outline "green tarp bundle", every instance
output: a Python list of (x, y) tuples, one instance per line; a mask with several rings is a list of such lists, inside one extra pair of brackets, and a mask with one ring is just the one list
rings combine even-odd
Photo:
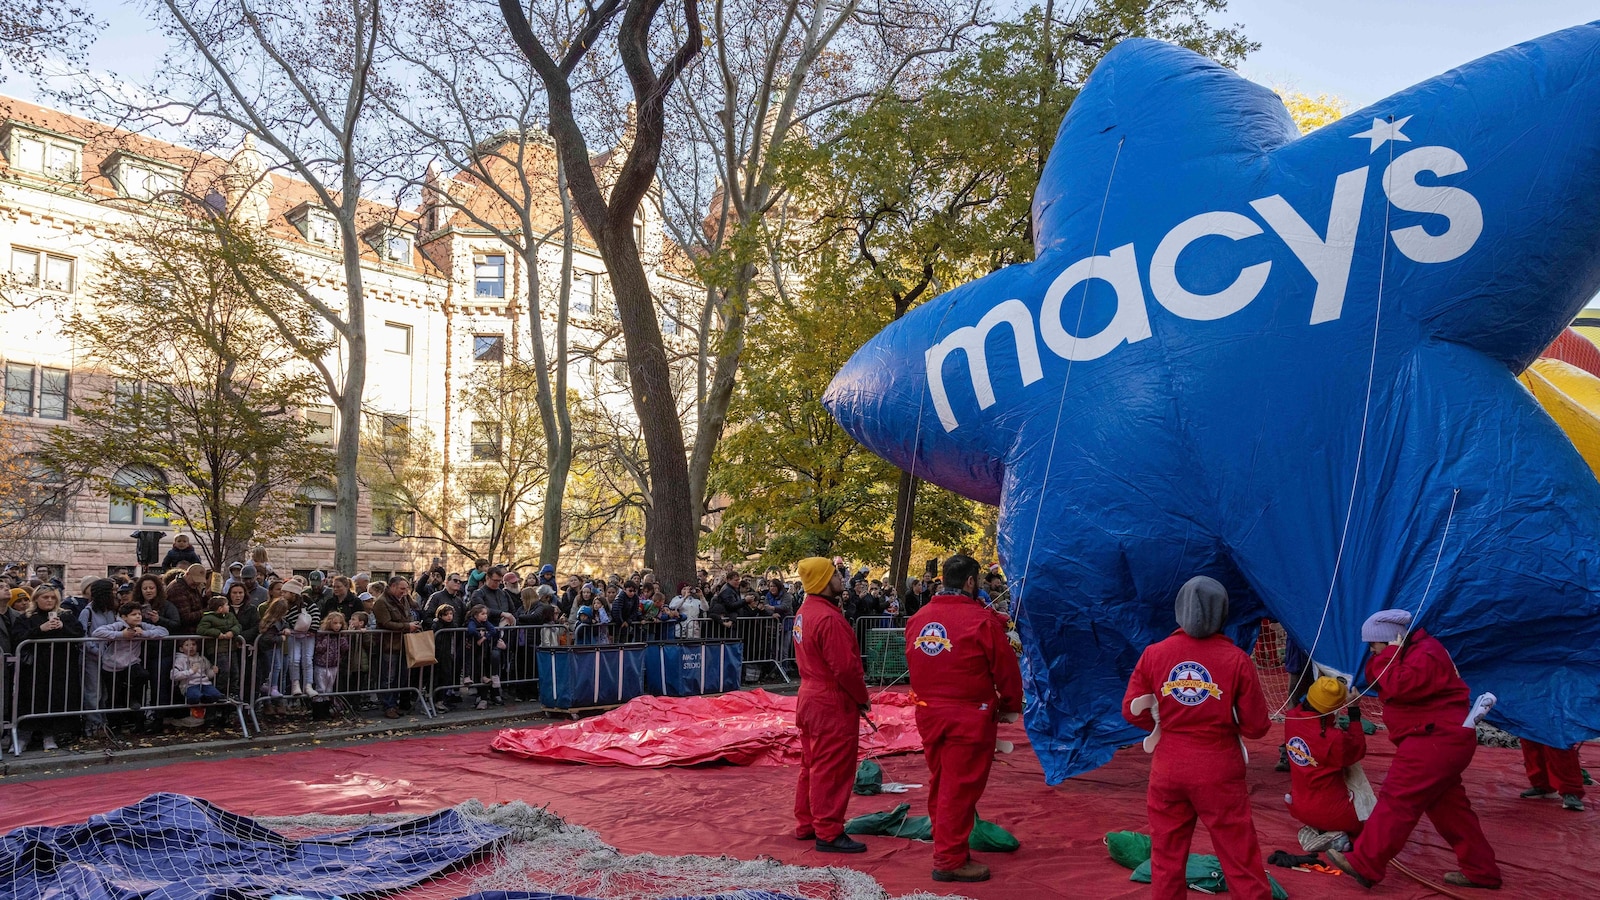
[(852, 793), (859, 795), (876, 795), (882, 793), (883, 773), (880, 765), (871, 760), (864, 760), (859, 764)]
[[(890, 810), (856, 817), (847, 821), (844, 829), (847, 834), (892, 836), (921, 841), (931, 841), (931, 821), (927, 816), (908, 817), (910, 804), (901, 804)], [(976, 821), (969, 839), (969, 849), (981, 852), (1012, 852), (1020, 848), (1020, 842), (1005, 829), (980, 817)]]
[[(1129, 881), (1140, 883), (1151, 883), (1151, 838), (1143, 833), (1121, 831), (1108, 833), (1104, 839), (1111, 858), (1120, 865), (1134, 870)], [(1209, 894), (1227, 892), (1227, 887), (1218, 858), (1213, 855), (1191, 853), (1187, 860), (1185, 878), (1190, 889)], [(1288, 894), (1269, 873), (1269, 879), (1273, 900), (1288, 900)]]

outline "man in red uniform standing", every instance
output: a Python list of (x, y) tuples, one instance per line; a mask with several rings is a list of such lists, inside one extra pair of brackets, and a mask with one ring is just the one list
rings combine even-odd
[(917, 702), (916, 719), (930, 773), (929, 808), (934, 849), (933, 880), (943, 882), (981, 882), (991, 877), (989, 867), (970, 859), (968, 841), (975, 822), (977, 802), (986, 786), (996, 748), (997, 720), (1016, 721), (1022, 709), (1022, 685), (1019, 664), (1006, 633), (1005, 620), (977, 600), (979, 565), (971, 556), (951, 556), (943, 565), (943, 589), (913, 615), (906, 626), (906, 655), (911, 685)]
[(1384, 722), (1397, 749), (1373, 810), (1349, 854), (1328, 850), (1329, 861), (1367, 888), (1382, 880), (1389, 861), (1400, 852), (1424, 812), (1456, 853), (1461, 871), (1447, 873), (1443, 879), (1449, 885), (1498, 889), (1503, 879), (1463, 787), (1461, 777), (1477, 747), (1476, 729), (1466, 723), (1471, 708), (1469, 691), (1444, 646), (1420, 628), (1410, 630), (1412, 614), (1401, 608), (1375, 612), (1363, 625), (1362, 636), (1375, 654), (1366, 667), (1368, 680), (1383, 701)]
[(1196, 819), (1206, 824), (1232, 896), (1242, 900), (1269, 900), (1271, 893), (1250, 811), (1242, 737), (1261, 738), (1272, 726), (1252, 660), (1220, 632), (1229, 613), (1226, 588), (1210, 577), (1198, 576), (1182, 585), (1174, 607), (1180, 629), (1145, 650), (1134, 670), (1122, 706), (1126, 720), (1153, 733), (1146, 745), (1153, 753), (1146, 808), (1152, 835), (1152, 896), (1158, 900), (1183, 900), (1187, 891), (1185, 872)]
[(797, 710), (797, 722), (801, 735), (802, 763), (795, 800), (796, 839), (814, 840), (817, 851), (833, 853), (861, 853), (867, 846), (845, 834), (843, 828), (859, 756), (859, 718), (867, 713), (870, 705), (861, 658), (853, 630), (834, 600), (844, 589), (843, 580), (829, 560), (812, 556), (797, 565), (806, 596), (793, 622), (792, 635), (801, 681)]
[[(1348, 691), (1342, 681), (1324, 676), (1312, 683), (1302, 704), (1285, 717), (1285, 749), (1291, 764), (1291, 786), (1289, 810), (1294, 817), (1319, 834), (1317, 838), (1341, 850), (1350, 849), (1349, 840), (1359, 833), (1362, 827), (1345, 778), (1345, 769), (1366, 757), (1366, 741), (1361, 722), (1359, 705), (1352, 703), (1348, 706), (1350, 718), (1345, 728), (1338, 728), (1335, 715), (1347, 699)], [(1329, 846), (1314, 847), (1302, 831), (1302, 847), (1309, 852)]]
[(1520, 794), (1523, 799), (1542, 799), (1560, 794), (1565, 810), (1583, 812), (1584, 788), (1578, 746), (1561, 749), (1540, 744), (1524, 738), (1520, 741), (1527, 773), (1531, 787)]

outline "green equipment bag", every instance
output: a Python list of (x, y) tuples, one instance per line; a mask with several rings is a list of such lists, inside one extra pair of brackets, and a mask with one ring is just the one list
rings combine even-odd
[(863, 760), (859, 765), (855, 778), (853, 793), (860, 795), (876, 795), (882, 793), (883, 773), (880, 765), (871, 760)]
[[(1190, 854), (1187, 860), (1185, 878), (1189, 889), (1210, 894), (1227, 892), (1227, 885), (1217, 857), (1213, 855)], [(1151, 862), (1147, 860), (1137, 867), (1130, 877), (1130, 881), (1141, 883), (1151, 883)], [(1288, 900), (1288, 894), (1269, 873), (1268, 876), (1273, 900)]]
[(1142, 833), (1129, 831), (1109, 832), (1104, 839), (1111, 857), (1116, 863), (1130, 869), (1136, 869), (1141, 863), (1148, 863), (1152, 855), (1152, 842), (1150, 837)]
[[(891, 810), (856, 817), (847, 821), (844, 828), (845, 833), (855, 835), (873, 835), (897, 837), (926, 842), (932, 841), (931, 820), (925, 816), (908, 817), (910, 804), (900, 804)], [(984, 820), (979, 817), (969, 838), (969, 849), (981, 852), (1012, 852), (1020, 848), (1020, 842), (1003, 827)]]

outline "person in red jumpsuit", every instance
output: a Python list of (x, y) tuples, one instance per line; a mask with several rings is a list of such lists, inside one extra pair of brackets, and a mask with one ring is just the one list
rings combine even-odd
[(929, 809), (934, 847), (933, 880), (943, 882), (981, 882), (991, 877), (989, 867), (970, 859), (968, 840), (976, 819), (976, 806), (988, 780), (996, 747), (997, 721), (1015, 722), (1022, 710), (1022, 683), (1019, 665), (1007, 635), (1005, 619), (977, 600), (979, 563), (969, 556), (955, 555), (943, 565), (943, 589), (913, 615), (906, 625), (906, 655), (911, 686), (917, 702), (915, 716), (930, 771)]
[(1520, 794), (1523, 799), (1541, 799), (1561, 795), (1564, 810), (1584, 811), (1583, 798), (1585, 794), (1578, 745), (1564, 750), (1537, 743), (1524, 738), (1521, 743), (1525, 767), (1531, 787)]
[(829, 560), (814, 556), (799, 562), (800, 576), (806, 595), (792, 625), (793, 642), (801, 680), (797, 709), (797, 722), (801, 736), (802, 760), (795, 801), (796, 839), (813, 841), (820, 852), (863, 853), (867, 846), (843, 833), (847, 807), (853, 786), (859, 751), (859, 720), (870, 708), (862, 661), (854, 632), (835, 600), (844, 589), (843, 580)]
[(1287, 716), (1285, 722), (1285, 747), (1291, 766), (1291, 786), (1289, 810), (1296, 819), (1318, 832), (1341, 834), (1348, 838), (1356, 837), (1362, 827), (1345, 779), (1345, 769), (1363, 759), (1367, 749), (1358, 704), (1349, 705), (1350, 720), (1344, 729), (1337, 727), (1336, 714), (1349, 695), (1346, 686), (1335, 678), (1321, 677), (1310, 685), (1304, 702)]
[(1471, 706), (1469, 692), (1444, 645), (1420, 628), (1410, 629), (1412, 617), (1405, 609), (1390, 609), (1373, 614), (1363, 625), (1362, 636), (1375, 654), (1366, 667), (1368, 680), (1384, 703), (1384, 723), (1397, 749), (1373, 810), (1349, 854), (1328, 850), (1329, 861), (1367, 888), (1382, 880), (1389, 861), (1399, 853), (1424, 813), (1457, 855), (1461, 870), (1444, 875), (1445, 883), (1465, 887), (1499, 888), (1502, 880), (1494, 855), (1463, 788), (1461, 775), (1471, 761), (1477, 746), (1476, 728), (1466, 724)]
[(1181, 587), (1174, 605), (1180, 629), (1146, 649), (1137, 663), (1122, 704), (1125, 719), (1153, 733), (1145, 745), (1154, 752), (1147, 795), (1147, 813), (1152, 834), (1151, 895), (1158, 900), (1180, 900), (1186, 896), (1186, 863), (1197, 818), (1205, 824), (1226, 878), (1230, 895), (1238, 900), (1269, 900), (1271, 892), (1250, 810), (1241, 737), (1261, 738), (1272, 726), (1253, 661), (1221, 632), (1229, 611), (1226, 588), (1212, 578), (1197, 575)]

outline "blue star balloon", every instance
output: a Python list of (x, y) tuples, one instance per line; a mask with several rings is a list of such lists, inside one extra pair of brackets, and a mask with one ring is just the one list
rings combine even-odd
[(1498, 694), (1497, 721), (1516, 732), (1561, 747), (1600, 732), (1600, 486), (1562, 434), (1515, 379), (1600, 287), (1600, 22), (1535, 39), (1420, 84), (1302, 138), (1273, 93), (1192, 52), (1152, 40), (1125, 40), (1106, 55), (1065, 118), (1035, 198), (1036, 262), (1005, 269), (923, 305), (869, 341), (837, 376), (825, 400), (846, 429), (876, 453), (930, 481), (1001, 508), (1000, 556), (1015, 581), (1030, 698), (1027, 724), (1051, 782), (1099, 765), (1136, 736), (1117, 711), (1127, 677), (1142, 649), (1172, 631), (1174, 592), (1195, 573), (1220, 577), (1233, 596), (1229, 633), (1244, 644), (1269, 614), (1321, 663), (1354, 673), (1364, 659), (1359, 624), (1376, 609), (1403, 606), (1449, 647), (1471, 688)]

